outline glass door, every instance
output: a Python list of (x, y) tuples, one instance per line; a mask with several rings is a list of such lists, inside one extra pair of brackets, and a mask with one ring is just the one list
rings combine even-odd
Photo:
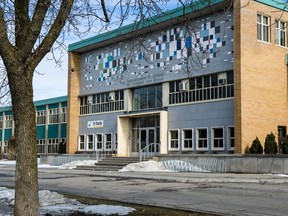
[(157, 150), (158, 149), (154, 146), (156, 145), (151, 145), (149, 144), (154, 144), (156, 141), (156, 129), (154, 128), (141, 128), (140, 131), (140, 150), (141, 150), (146, 147), (149, 146), (147, 150), (147, 151), (152, 152), (156, 152)]

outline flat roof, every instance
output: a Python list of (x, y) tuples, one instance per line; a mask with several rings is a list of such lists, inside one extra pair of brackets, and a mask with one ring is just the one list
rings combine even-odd
[(68, 45), (68, 51), (73, 51), (75, 52), (80, 51), (81, 48), (87, 47), (93, 44), (98, 43), (109, 40), (113, 38), (119, 37), (134, 31), (144, 29), (160, 23), (165, 22), (170, 20), (193, 12), (198, 11), (207, 7), (213, 5), (227, 1), (228, 0), (197, 0), (192, 4), (185, 6), (185, 10), (181, 7), (171, 10), (165, 12), (156, 16), (148, 18), (135, 24), (135, 23), (130, 24), (98, 35)]
[[(51, 98), (40, 100), (34, 101), (34, 103), (35, 107), (40, 106), (42, 106), (48, 104), (52, 104), (56, 103), (67, 102), (67, 96), (62, 96), (58, 97)], [(6, 106), (4, 107), (0, 107), (0, 112), (9, 111), (13, 110), (12, 109), (12, 106)]]
[(262, 3), (275, 8), (281, 10), (286, 11), (284, 12), (288, 12), (288, 1), (286, 0), (254, 0), (260, 3)]

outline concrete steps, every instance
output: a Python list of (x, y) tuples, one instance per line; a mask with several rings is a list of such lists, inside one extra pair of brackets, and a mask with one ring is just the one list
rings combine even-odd
[(76, 169), (79, 170), (85, 170), (102, 171), (116, 171), (120, 170), (127, 165), (131, 163), (135, 163), (139, 162), (139, 157), (108, 157), (100, 161), (97, 162), (99, 163), (95, 163), (95, 166), (77, 166)]

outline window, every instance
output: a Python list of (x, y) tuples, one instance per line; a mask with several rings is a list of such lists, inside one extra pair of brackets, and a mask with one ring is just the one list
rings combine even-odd
[(9, 153), (8, 148), (8, 141), (5, 141), (4, 143), (4, 147), (3, 154), (8, 154)]
[(3, 116), (0, 116), (0, 129), (3, 128)]
[(96, 134), (96, 149), (98, 150), (102, 150), (103, 146), (103, 141), (102, 134)]
[(46, 124), (46, 111), (44, 110), (40, 110), (42, 111), (37, 111), (36, 116), (36, 121), (37, 125), (41, 125)]
[(270, 19), (269, 17), (264, 15), (259, 15), (258, 13), (257, 18), (257, 38), (259, 41), (270, 42)]
[(87, 150), (89, 151), (93, 151), (94, 149), (94, 135), (92, 134), (88, 135), (87, 136)]
[(207, 128), (200, 128), (202, 129), (197, 129), (197, 150), (208, 150), (208, 137)]
[(212, 141), (213, 145), (212, 149), (217, 150), (224, 150), (224, 139), (223, 134), (224, 136), (224, 132), (223, 128), (212, 128)]
[(62, 110), (61, 117), (61, 121), (62, 123), (66, 123), (67, 119), (66, 121), (67, 108), (65, 107), (63, 107)]
[(162, 85), (158, 85), (156, 86), (152, 86), (141, 88), (135, 89), (133, 92), (133, 100), (134, 110), (141, 110), (145, 109), (158, 108), (162, 107)]
[(51, 124), (60, 122), (59, 121), (59, 109), (57, 108), (53, 109), (49, 109), (49, 123)]
[(275, 23), (275, 44), (286, 47), (286, 23), (282, 21), (278, 20), (276, 20)]
[(80, 114), (82, 115), (94, 113), (112, 112), (116, 111), (120, 111), (124, 109), (124, 90), (118, 90), (120, 91), (108, 92), (103, 93), (82, 97), (80, 99)]
[(193, 130), (191, 129), (183, 129), (183, 150), (193, 150)]
[(80, 135), (79, 137), (78, 150), (80, 151), (84, 151), (85, 149), (85, 135)]
[(45, 139), (37, 139), (37, 153), (40, 154), (44, 154), (45, 152)]
[(112, 148), (112, 136), (109, 132), (109, 134), (105, 134), (105, 150), (111, 150)]
[(48, 154), (58, 153), (58, 139), (48, 139)]
[(169, 133), (170, 137), (169, 135), (170, 141), (170, 150), (178, 150), (179, 148), (179, 130), (170, 130)]
[(11, 115), (6, 115), (5, 118), (6, 128), (12, 128), (13, 118), (13, 116)]
[[(221, 99), (230, 98), (234, 97), (234, 78), (233, 71), (227, 71), (229, 72), (224, 72), (220, 74), (215, 74), (209, 75), (190, 78), (188, 84), (187, 82), (188, 88), (184, 91), (179, 89), (179, 84), (180, 86), (181, 81), (173, 81), (169, 83), (169, 104), (193, 103), (197, 102), (215, 100)], [(219, 83), (220, 78), (223, 82)], [(223, 79), (219, 76), (224, 77)]]
[(118, 145), (118, 136), (116, 132), (114, 135), (114, 150), (117, 151)]
[(234, 131), (234, 127), (228, 127), (228, 146), (229, 150), (233, 150), (235, 147), (235, 138)]

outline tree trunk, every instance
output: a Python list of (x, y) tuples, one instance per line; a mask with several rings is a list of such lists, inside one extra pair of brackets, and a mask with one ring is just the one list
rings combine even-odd
[[(37, 157), (36, 138), (36, 130), (35, 109), (33, 101), (33, 97), (32, 74), (31, 70), (20, 66), (14, 66), (14, 72), (8, 73), (10, 90), (12, 99), (13, 112), (15, 123), (15, 138), (16, 154), (15, 197), (14, 216), (38, 216), (39, 214), (38, 178)], [(20, 74), (25, 74), (25, 76), (20, 76)]]

